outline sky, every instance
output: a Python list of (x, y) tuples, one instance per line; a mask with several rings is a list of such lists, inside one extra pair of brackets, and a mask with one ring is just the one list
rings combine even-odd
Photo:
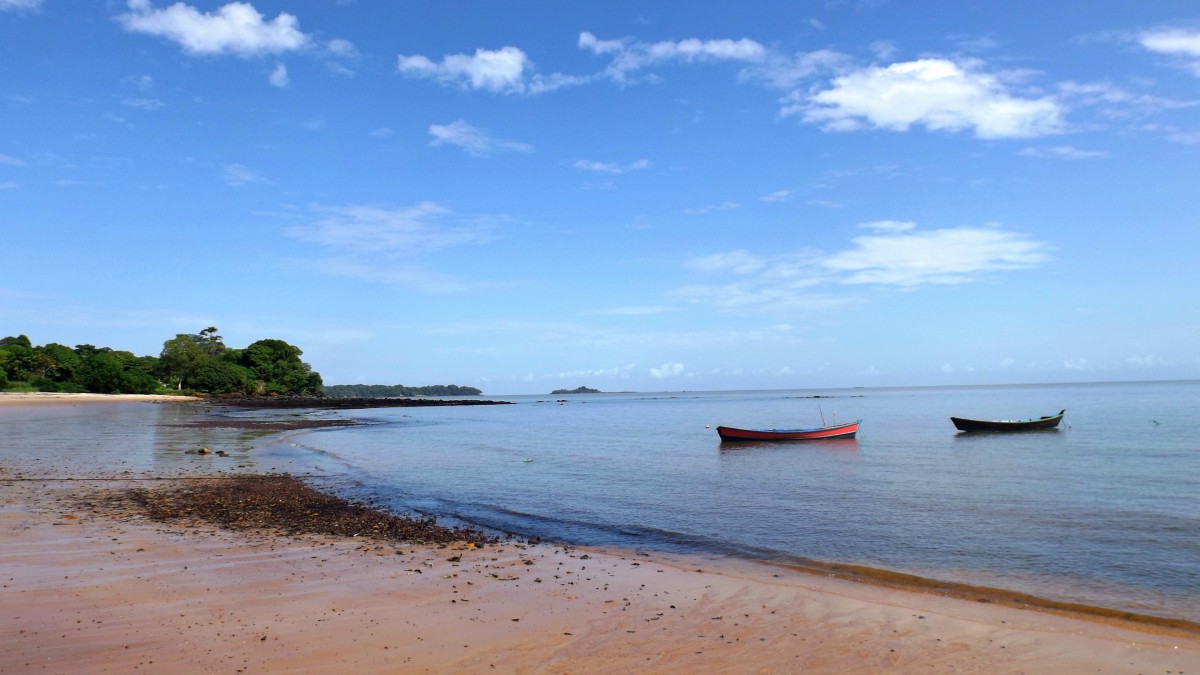
[(0, 0), (0, 335), (27, 334), (34, 343), (91, 344), (156, 356), (172, 337), (215, 325), (232, 348), (273, 337), (297, 345), (327, 384), (469, 384), (497, 396), (587, 386), (611, 392), (956, 385), (1200, 378), (1200, 5), (1194, 1), (852, 0), (681, 3), (652, 0), (482, 2)]

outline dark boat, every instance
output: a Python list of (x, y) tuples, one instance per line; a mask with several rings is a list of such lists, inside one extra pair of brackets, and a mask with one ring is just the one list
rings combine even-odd
[(1065, 413), (1065, 408), (1057, 414), (1038, 418), (1021, 420), (979, 420), (955, 417), (950, 418), (952, 422), (959, 431), (1024, 431), (1053, 429), (1058, 426)]
[(854, 438), (858, 430), (861, 420), (855, 422), (824, 427), (792, 429), (744, 429), (722, 426), (716, 427), (722, 441), (783, 441), (837, 439), (850, 439)]

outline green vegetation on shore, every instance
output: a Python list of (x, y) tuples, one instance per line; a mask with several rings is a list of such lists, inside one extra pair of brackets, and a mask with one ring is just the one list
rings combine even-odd
[(352, 384), (350, 385), (333, 385), (324, 387), (323, 391), (326, 396), (333, 398), (390, 398), (420, 396), (472, 396), (481, 395), (482, 391), (478, 388), (454, 385), (437, 385), (412, 387), (403, 385), (382, 385)]
[(552, 390), (551, 395), (574, 394), (584, 394), (603, 393), (599, 390), (583, 386), (571, 390), (563, 389)]
[(126, 394), (185, 393), (264, 395), (321, 395), (322, 377), (300, 359), (302, 350), (281, 340), (267, 339), (257, 341), (243, 349), (228, 348), (214, 326), (195, 334), (179, 334), (165, 342), (159, 356), (136, 356), (130, 352), (84, 344), (70, 348), (55, 342), (35, 347), (26, 335), (0, 339), (0, 390)]

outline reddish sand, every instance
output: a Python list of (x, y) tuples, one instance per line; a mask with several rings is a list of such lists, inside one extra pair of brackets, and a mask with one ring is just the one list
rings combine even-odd
[[(70, 496), (122, 486), (117, 481), (39, 480), (68, 472), (46, 471), (51, 461), (70, 468), (70, 449), (24, 473), (19, 452), (0, 464), (0, 673), (154, 672), (526, 672), (575, 673), (648, 672), (777, 673), (781, 672), (1200, 673), (1200, 635), (1054, 614), (859, 583), (806, 572), (726, 560), (660, 557), (512, 543), (484, 548), (383, 545), (358, 539), (285, 538), (281, 536), (159, 525), (145, 520), (96, 515), (75, 506)], [(0, 403), (122, 401), (130, 398), (5, 394)]]
[(121, 521), (76, 511), (58, 495), (65, 488), (18, 479), (0, 469), (0, 672), (554, 672), (768, 673), (789, 672), (1181, 673), (1200, 671), (1200, 639), (994, 605), (872, 586), (764, 566), (687, 558), (671, 559), (510, 543), (478, 550), (461, 545), (444, 548), (383, 545), (355, 539), (294, 539), (202, 529), (183, 530), (141, 521)]

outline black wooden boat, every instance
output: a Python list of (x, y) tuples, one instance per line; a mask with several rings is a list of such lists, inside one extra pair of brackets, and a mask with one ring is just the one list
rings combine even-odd
[(1065, 413), (1065, 408), (1057, 414), (1038, 418), (1021, 420), (979, 420), (955, 417), (949, 418), (959, 431), (1020, 431), (1043, 430), (1057, 428)]

